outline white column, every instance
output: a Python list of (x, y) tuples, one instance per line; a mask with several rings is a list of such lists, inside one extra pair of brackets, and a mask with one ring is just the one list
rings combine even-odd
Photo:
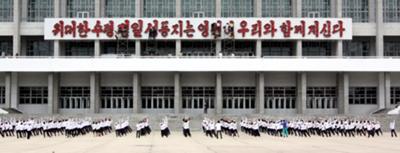
[[(97, 18), (101, 17), (102, 11), (102, 0), (96, 0), (95, 3), (95, 17)], [(97, 57), (101, 55), (101, 47), (100, 40), (95, 40), (94, 43), (95, 47), (94, 45), (94, 56)]]
[(181, 78), (180, 73), (176, 72), (174, 75), (174, 106), (175, 114), (180, 114), (181, 112)]
[[(220, 54), (222, 50), (222, 41), (219, 39), (215, 41), (215, 46), (216, 44), (215, 50), (216, 48), (215, 52), (216, 51), (215, 55), (218, 56), (219, 56), (219, 52)], [(214, 15), (218, 18), (221, 17), (221, 0), (215, 0), (216, 2), (216, 15)]]
[[(142, 17), (142, 10), (141, 12), (142, 8), (142, 1), (140, 0), (135, 0), (135, 17), (138, 18)], [(135, 56), (140, 57), (141, 55), (141, 44), (140, 40), (136, 40), (135, 43)]]
[(181, 40), (176, 40), (176, 44), (175, 48), (176, 46), (175, 51), (175, 56), (179, 57), (180, 55), (181, 57)]
[(384, 109), (386, 104), (385, 99), (386, 101), (385, 96), (385, 73), (383, 72), (378, 72), (378, 88), (377, 95), (378, 93), (377, 98), (378, 108), (380, 109)]
[(100, 74), (96, 72), (92, 72), (91, 74), (90, 72), (90, 112), (93, 113), (98, 113), (99, 111), (100, 93), (99, 95), (100, 85)]
[(20, 17), (21, 5), (21, 0), (14, 0), (13, 3), (13, 29), (13, 55), (20, 54), (21, 43), (20, 30)]
[(6, 72), (5, 75), (5, 107), (7, 108), (11, 108), (11, 91), (12, 85), (11, 76), (12, 78), (11, 72)]
[(48, 114), (54, 114), (58, 113), (58, 111), (59, 105), (58, 107), (59, 101), (59, 77), (58, 73), (50, 72), (48, 75)]
[(391, 108), (391, 74), (390, 72), (386, 72), (385, 75), (385, 108)]
[(264, 108), (265, 107), (264, 104), (264, 87), (265, 85), (264, 74), (265, 73), (261, 72), (259, 74), (258, 72), (257, 83), (257, 90), (256, 94), (257, 92), (256, 103), (256, 108), (258, 112), (258, 113), (263, 114), (265, 113)]
[(222, 97), (223, 99), (222, 94), (222, 73), (218, 72), (220, 73), (216, 73), (216, 98), (215, 102), (216, 112), (217, 115), (222, 114)]
[(18, 73), (16, 72), (11, 72), (11, 94), (10, 92), (11, 96), (10, 95), (11, 99), (11, 103), (10, 107), (16, 109), (18, 108), (19, 101), (19, 97), (18, 80)]
[(298, 115), (299, 114), (304, 114), (306, 109), (306, 103), (307, 85), (307, 76), (305, 72), (298, 72), (297, 75), (297, 104), (296, 106)]
[(338, 92), (338, 112), (339, 114), (343, 114), (345, 115), (349, 113), (349, 74), (346, 72), (342, 72), (337, 74)]
[[(335, 47), (336, 53), (334, 54), (338, 57), (342, 57), (343, 55), (343, 41), (341, 40), (339, 40), (335, 42)], [(342, 0), (336, 0), (336, 7), (335, 14), (336, 12), (335, 16), (338, 18), (341, 18), (342, 16)]]
[(141, 111), (141, 87), (140, 74), (138, 72), (134, 72), (136, 73), (133, 73), (133, 112), (136, 113), (140, 113)]
[[(52, 3), (54, 3), (54, 17), (56, 18), (61, 17), (61, 0), (56, 0)], [(61, 49), (60, 46), (60, 41), (58, 40), (54, 40), (53, 43), (54, 43), (53, 48), (54, 49), (53, 53), (54, 57), (56, 57), (60, 56)]]
[(379, 57), (383, 57), (384, 55), (384, 46), (383, 27), (383, 2), (384, 1), (376, 0), (375, 7), (376, 5), (376, 56)]
[[(292, 0), (292, 4), (294, 4), (294, 13), (293, 13), (295, 17), (301, 17), (302, 15), (302, 1), (300, 0)], [(296, 43), (295, 47), (296, 49), (296, 53), (294, 54), (298, 57), (302, 57), (302, 41), (300, 40), (298, 40), (294, 43)]]

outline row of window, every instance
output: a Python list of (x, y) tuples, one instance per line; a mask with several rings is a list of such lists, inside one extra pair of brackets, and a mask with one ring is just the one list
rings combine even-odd
[[(215, 17), (216, 5), (216, 1), (210, 0), (182, 0), (181, 5), (183, 17)], [(176, 17), (176, 0), (143, 0), (143, 17)], [(250, 0), (221, 0), (221, 17), (254, 17), (254, 1)], [(369, 22), (370, 10), (369, 0), (342, 0), (342, 16), (353, 18), (353, 22)], [(27, 5), (27, 17), (26, 21), (33, 22), (41, 22), (46, 18), (54, 17), (54, 0), (28, 0)], [(292, 17), (294, 5), (291, 0), (262, 0), (262, 17)], [(105, 0), (104, 17), (135, 17), (135, 0)], [(302, 0), (302, 17), (328, 17), (332, 16), (331, 9), (332, 5), (331, 0)], [(66, 13), (67, 17), (95, 17), (95, 0), (66, 0)], [(400, 0), (383, 0), (383, 17), (385, 22), (400, 22)], [(0, 0), (0, 22), (9, 22), (13, 21), (13, 0)]]
[[(101, 108), (133, 108), (133, 87), (101, 87)], [(182, 87), (183, 108), (214, 108), (215, 87)], [(254, 108), (255, 104), (255, 87), (223, 87), (223, 108)], [(174, 108), (174, 94), (173, 87), (142, 87), (142, 108)], [(296, 94), (296, 87), (265, 87), (265, 108), (282, 109), (288, 109), (295, 108)], [(307, 108), (337, 108), (337, 87), (307, 87)], [(60, 87), (60, 108), (89, 108), (90, 100), (90, 87)], [(47, 87), (19, 87), (19, 92), (20, 104), (48, 104), (48, 91)], [(349, 87), (349, 104), (377, 104), (377, 87)], [(396, 104), (400, 103), (400, 87), (391, 87), (391, 104)], [(0, 87), (0, 104), (5, 104), (5, 87)]]
[[(35, 37), (28, 37), (23, 39), (24, 45), (21, 52), (21, 55), (26, 56), (53, 56), (53, 43), (50, 41), (45, 41)], [(215, 43), (211, 41), (182, 41), (182, 56), (215, 56)], [(141, 56), (175, 56), (175, 41), (159, 41), (151, 43), (146, 41), (141, 44), (142, 48)], [(264, 41), (262, 44), (262, 56), (293, 56), (295, 52), (295, 43), (288, 41)], [(343, 56), (372, 56), (374, 51), (371, 48), (371, 44), (374, 40), (353, 38), (355, 39), (351, 41), (344, 41), (343, 46)], [(330, 56), (334, 55), (333, 50), (333, 43), (324, 41), (318, 42), (310, 42), (304, 41), (302, 46), (303, 48), (303, 56)], [(63, 56), (94, 56), (94, 42), (73, 42), (65, 42), (65, 47), (61, 54)], [(248, 56), (255, 56), (255, 41), (237, 41), (234, 46), (233, 49), (228, 47), (227, 48), (223, 47), (222, 50), (223, 55)], [(400, 56), (400, 41), (395, 39), (384, 41), (384, 56)], [(8, 56), (12, 55), (12, 47), (13, 49), (12, 39), (4, 38), (0, 37), (0, 56)], [(101, 53), (105, 55), (108, 54), (120, 54), (116, 43), (111, 41), (107, 41), (101, 44)], [(129, 42), (128, 52), (123, 54), (130, 55), (135, 54), (135, 42)]]

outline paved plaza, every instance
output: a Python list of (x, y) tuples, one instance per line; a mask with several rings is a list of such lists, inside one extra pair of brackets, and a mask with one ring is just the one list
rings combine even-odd
[(15, 137), (5, 138), (0, 138), (0, 147), (3, 153), (97, 153), (257, 153), (298, 153), (300, 152), (313, 153), (389, 153), (400, 152), (400, 138), (390, 138), (389, 133), (385, 133), (384, 136), (371, 139), (363, 137), (351, 138), (333, 137), (329, 138), (313, 137), (309, 138), (291, 137), (287, 138), (273, 137), (262, 134), (262, 136), (257, 138), (245, 135), (242, 132), (239, 138), (235, 138), (224, 136), (223, 140), (213, 139), (205, 136), (200, 132), (193, 132), (192, 138), (187, 138), (183, 137), (180, 131), (172, 131), (172, 135), (168, 138), (161, 138), (158, 131), (154, 131), (151, 135), (136, 139), (133, 134), (125, 137), (116, 137), (112, 134), (102, 137), (93, 137), (91, 134), (74, 138), (66, 138), (63, 136), (52, 138), (34, 137), (30, 140), (22, 139), (16, 139)]

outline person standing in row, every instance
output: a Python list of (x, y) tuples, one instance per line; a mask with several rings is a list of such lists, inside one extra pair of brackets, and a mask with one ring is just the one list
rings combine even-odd
[(184, 118), (183, 121), (183, 135), (186, 137), (191, 137), (190, 128), (190, 118)]
[(391, 121), (389, 126), (391, 131), (391, 137), (395, 137), (393, 136), (397, 137), (397, 132), (396, 134), (395, 127), (396, 127), (395, 124), (395, 120)]

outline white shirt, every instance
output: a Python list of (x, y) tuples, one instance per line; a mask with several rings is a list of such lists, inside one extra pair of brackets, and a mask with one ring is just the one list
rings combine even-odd
[(190, 128), (189, 121), (183, 123), (183, 128), (185, 129), (189, 129)]
[(395, 129), (395, 122), (393, 121), (391, 122), (390, 123), (390, 129), (393, 130)]

